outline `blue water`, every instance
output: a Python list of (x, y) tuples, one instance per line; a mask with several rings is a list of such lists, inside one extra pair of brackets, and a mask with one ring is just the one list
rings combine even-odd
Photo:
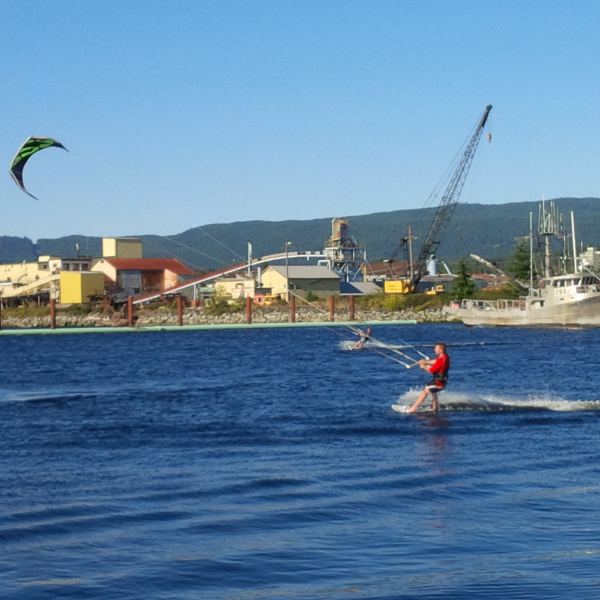
[(399, 415), (389, 405), (410, 402), (427, 377), (421, 370), (408, 369), (372, 350), (345, 352), (343, 339), (353, 337), (345, 328), (264, 329), (160, 333), (0, 337), (0, 597), (4, 599), (256, 599), (529, 598), (599, 598), (600, 592), (600, 397), (596, 383), (600, 330), (471, 329), (460, 326), (376, 326), (374, 336), (397, 345), (409, 342), (428, 352), (437, 340), (447, 341), (453, 362), (450, 385), (440, 398), (444, 409), (438, 417)]

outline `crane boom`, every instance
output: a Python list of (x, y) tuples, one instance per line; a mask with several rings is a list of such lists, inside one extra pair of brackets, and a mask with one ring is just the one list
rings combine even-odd
[(477, 148), (490, 112), (493, 105), (488, 105), (480, 119), (451, 178), (443, 195), (427, 234), (421, 246), (418, 257), (415, 262), (415, 268), (411, 283), (412, 289), (416, 289), (417, 284), (427, 272), (427, 262), (435, 253), (441, 242), (441, 238), (456, 207)]
[(503, 271), (494, 264), (478, 255), (470, 253), (471, 258), (487, 267), (491, 270), (503, 276), (508, 277), (504, 271)]

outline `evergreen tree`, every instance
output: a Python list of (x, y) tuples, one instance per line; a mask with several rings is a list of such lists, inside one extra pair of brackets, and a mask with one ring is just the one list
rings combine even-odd
[(470, 272), (463, 257), (459, 263), (457, 269), (457, 276), (454, 281), (452, 287), (452, 294), (454, 299), (459, 300), (472, 296), (476, 288)]
[(528, 245), (525, 241), (521, 241), (517, 245), (510, 258), (508, 265), (508, 271), (514, 278), (527, 281), (530, 276), (530, 254)]

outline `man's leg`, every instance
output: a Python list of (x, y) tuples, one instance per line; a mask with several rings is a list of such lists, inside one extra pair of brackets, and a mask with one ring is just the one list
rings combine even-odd
[(427, 387), (424, 387), (416, 401), (407, 409), (407, 412), (410, 413), (416, 412), (418, 408), (423, 402), (427, 396), (428, 392), (428, 391)]
[(438, 410), (438, 392), (436, 391), (431, 390), (432, 402), (432, 412), (437, 414)]

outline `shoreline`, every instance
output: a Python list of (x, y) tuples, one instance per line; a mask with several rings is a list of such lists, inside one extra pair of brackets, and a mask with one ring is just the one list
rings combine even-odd
[(346, 312), (336, 312), (333, 320), (319, 311), (308, 309), (297, 309), (295, 322), (289, 322), (290, 314), (288, 310), (256, 311), (252, 314), (252, 323), (247, 323), (245, 313), (234, 313), (219, 315), (211, 315), (192, 309), (183, 312), (181, 325), (179, 324), (177, 315), (170, 311), (138, 312), (134, 326), (129, 326), (126, 320), (120, 317), (116, 321), (113, 315), (98, 313), (89, 313), (85, 315), (75, 315), (59, 312), (56, 316), (56, 328), (51, 328), (50, 316), (7, 316), (3, 313), (0, 328), (0, 336), (13, 335), (29, 335), (99, 333), (136, 333), (166, 331), (180, 331), (308, 327), (338, 326), (359, 327), (366, 325), (415, 325), (421, 323), (443, 323), (451, 321), (439, 309), (418, 311), (411, 310), (395, 311), (373, 310), (356, 310), (355, 320), (350, 321)]
[(114, 327), (58, 327), (53, 329), (49, 328), (26, 328), (0, 329), (0, 335), (46, 335), (69, 334), (100, 333), (132, 333), (173, 332), (252, 329), (314, 327), (354, 327), (365, 324), (374, 325), (415, 325), (419, 323), (415, 320), (385, 320), (383, 321), (362, 321), (358, 323), (354, 321), (299, 322), (295, 323), (237, 323), (233, 324), (221, 323), (197, 325), (146, 325), (130, 327), (126, 326)]

